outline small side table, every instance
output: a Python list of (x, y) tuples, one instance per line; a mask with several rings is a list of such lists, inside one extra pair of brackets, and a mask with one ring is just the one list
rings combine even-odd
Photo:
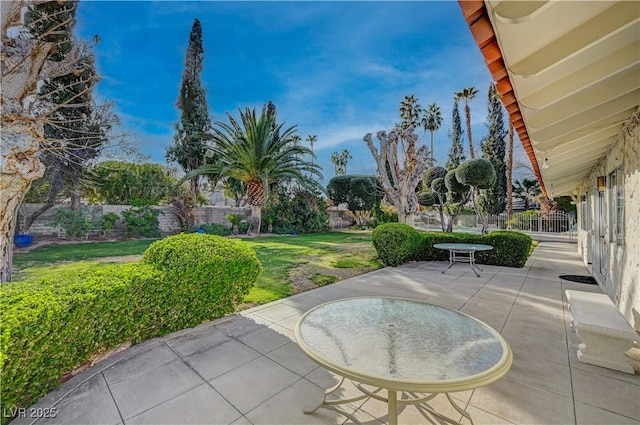
[(433, 247), (438, 249), (449, 250), (449, 266), (441, 272), (444, 273), (449, 269), (450, 269), (455, 262), (460, 262), (469, 263), (471, 268), (478, 278), (480, 276), (476, 269), (482, 272), (483, 270), (475, 264), (475, 251), (486, 251), (494, 249), (489, 245), (477, 244), (455, 243), (443, 243), (441, 244), (434, 244)]

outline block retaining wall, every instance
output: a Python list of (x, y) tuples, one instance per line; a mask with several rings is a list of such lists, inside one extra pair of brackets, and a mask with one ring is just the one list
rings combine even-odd
[[(251, 214), (250, 207), (210, 206), (199, 206), (197, 210), (197, 223), (215, 223), (231, 227), (231, 223), (225, 217), (230, 214), (241, 214), (248, 220)], [(49, 224), (54, 220), (55, 210), (69, 207), (63, 204), (54, 206), (38, 217), (27, 233), (37, 236), (52, 237), (58, 237), (58, 230)], [(166, 205), (164, 206), (154, 206), (162, 213), (158, 216), (161, 232), (165, 235), (180, 233), (180, 227), (176, 216), (172, 211), (172, 206)], [(90, 237), (97, 236), (102, 215), (113, 212), (121, 216), (121, 212), (132, 207), (128, 205), (89, 205), (88, 209), (96, 228), (90, 233)], [(332, 228), (343, 228), (355, 223), (355, 218), (348, 210), (332, 208), (327, 210)], [(106, 236), (113, 237), (123, 236), (126, 229), (124, 223), (121, 218), (116, 224), (116, 228)], [(28, 216), (39, 208), (42, 204), (24, 204), (24, 210)]]

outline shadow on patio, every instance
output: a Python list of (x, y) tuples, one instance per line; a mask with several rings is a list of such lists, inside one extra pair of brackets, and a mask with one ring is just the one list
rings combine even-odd
[[(640, 377), (581, 363), (576, 358), (578, 339), (569, 329), (570, 318), (563, 290), (600, 291), (597, 286), (565, 282), (557, 277), (562, 274), (588, 274), (571, 243), (540, 243), (524, 269), (485, 266), (480, 278), (476, 277), (466, 265), (457, 264), (443, 276), (444, 263), (433, 262), (411, 263), (395, 268), (387, 268), (346, 280), (144, 343), (126, 350), (82, 373), (42, 399), (33, 408), (57, 408), (56, 418), (38, 420), (34, 423), (85, 424), (333, 424), (352, 423), (336, 413), (323, 409), (309, 415), (302, 414), (302, 408), (317, 403), (325, 389), (337, 382), (337, 378), (308, 359), (296, 345), (293, 330), (298, 319), (308, 309), (328, 301), (352, 296), (379, 295), (417, 299), (459, 310), (480, 319), (500, 332), (510, 345), (514, 354), (513, 366), (507, 375), (491, 385), (452, 395), (478, 424), (640, 424)], [(346, 409), (363, 423), (378, 424), (387, 422), (386, 405), (373, 399), (347, 405)], [(429, 423), (414, 406), (403, 408), (399, 418), (402, 424)], [(462, 418), (444, 401), (437, 398), (430, 405), (457, 420)], [(13, 421), (15, 425), (33, 423), (33, 419), (20, 418)]]

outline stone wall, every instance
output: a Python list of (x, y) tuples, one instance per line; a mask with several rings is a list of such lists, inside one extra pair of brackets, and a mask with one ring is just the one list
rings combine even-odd
[[(589, 228), (584, 230), (579, 225), (578, 242), (579, 252), (602, 289), (614, 302), (629, 322), (634, 325), (633, 311), (640, 311), (640, 111), (638, 111), (620, 134), (614, 144), (600, 163), (583, 182), (578, 189), (578, 199), (586, 193), (588, 213), (591, 218)], [(598, 190), (596, 186), (597, 176), (609, 176), (615, 169), (622, 170), (624, 178), (624, 241), (621, 245), (611, 238), (612, 209), (612, 194), (608, 184), (603, 196), (603, 212), (598, 207)], [(601, 219), (604, 238), (600, 238), (597, 226)], [(602, 244), (602, 265), (598, 264), (599, 251)], [(579, 211), (579, 221), (584, 220), (585, 211)]]
[[(240, 208), (228, 206), (199, 206), (197, 210), (197, 223), (216, 223), (231, 227), (231, 223), (225, 217), (230, 214), (241, 214), (248, 220), (251, 214), (250, 207)], [(41, 215), (29, 229), (29, 233), (37, 236), (52, 237), (58, 237), (58, 230), (49, 224), (54, 220), (55, 211), (60, 208), (68, 208), (68, 205), (56, 205)], [(180, 233), (180, 226), (171, 206), (155, 206), (161, 212), (158, 218), (161, 230), (164, 235)], [(89, 236), (96, 236), (100, 221), (103, 215), (112, 212), (121, 216), (121, 212), (132, 207), (127, 205), (88, 205), (88, 212), (91, 216), (96, 228)], [(330, 219), (331, 228), (336, 229), (349, 227), (355, 223), (355, 218), (352, 213), (345, 209), (337, 209), (333, 207), (327, 209)], [(126, 228), (121, 218), (117, 223), (115, 229), (108, 236), (115, 237), (124, 235)], [(25, 204), (24, 208), (27, 215), (40, 208), (42, 204)]]
[[(250, 208), (240, 208), (224, 206), (202, 206), (197, 208), (198, 223), (217, 223), (230, 227), (230, 222), (225, 218), (229, 214), (239, 214), (248, 218), (250, 215)], [(68, 208), (68, 205), (56, 205), (40, 216), (29, 229), (29, 233), (37, 236), (54, 237), (58, 236), (58, 230), (49, 224), (54, 220), (55, 211), (60, 208)], [(180, 232), (180, 227), (176, 216), (172, 211), (172, 206), (157, 206), (153, 207), (161, 212), (158, 218), (161, 231), (165, 235), (175, 234)], [(101, 218), (105, 214), (113, 212), (121, 216), (122, 211), (128, 210), (132, 206), (124, 205), (88, 205), (88, 212), (91, 216), (96, 228), (90, 235), (97, 235), (97, 232)], [(126, 229), (122, 219), (117, 222), (115, 230), (108, 236), (114, 237), (123, 235)], [(41, 204), (26, 204), (24, 207), (27, 215), (41, 207)]]

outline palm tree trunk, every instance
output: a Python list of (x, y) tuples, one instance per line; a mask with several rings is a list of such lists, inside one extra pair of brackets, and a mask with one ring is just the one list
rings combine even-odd
[(251, 209), (251, 214), (250, 225), (248, 233), (253, 234), (260, 234), (261, 218), (261, 209), (265, 202), (265, 190), (263, 180), (254, 180), (247, 182), (247, 195)]
[(434, 165), (434, 159), (433, 155), (434, 145), (434, 136), (433, 131), (430, 131), (431, 135), (430, 142), (430, 167), (433, 167)]
[(198, 199), (200, 195), (199, 178), (200, 177), (196, 177), (190, 180), (190, 182), (191, 192), (196, 199)]
[(472, 139), (471, 124), (470, 108), (468, 104), (468, 102), (466, 102), (465, 109), (466, 121), (469, 146), (470, 158), (474, 160), (475, 156)]
[(260, 234), (261, 220), (261, 211), (262, 205), (251, 205), (251, 209), (250, 226), (248, 230), (248, 234)]
[(510, 219), (513, 212), (513, 204), (512, 200), (513, 194), (512, 192), (513, 188), (513, 159), (514, 137), (514, 128), (512, 123), (509, 119), (507, 155), (507, 169), (506, 182), (507, 188), (506, 197), (507, 203), (506, 210), (508, 218)]

